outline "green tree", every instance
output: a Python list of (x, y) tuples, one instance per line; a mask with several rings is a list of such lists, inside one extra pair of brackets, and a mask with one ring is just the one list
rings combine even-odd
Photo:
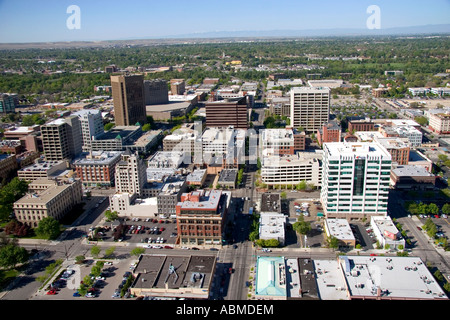
[(0, 249), (0, 266), (7, 268), (15, 268), (17, 264), (27, 262), (29, 256), (28, 252), (25, 248), (21, 247), (16, 244), (11, 242)]
[(300, 216), (298, 220), (298, 221), (293, 224), (293, 229), (297, 232), (302, 235), (306, 235), (311, 229), (311, 224), (308, 222), (304, 221), (303, 216)]
[(331, 236), (329, 237), (327, 237), (327, 244), (329, 248), (336, 249), (339, 247), (339, 239), (335, 238), (337, 237)]
[(38, 226), (35, 230), (35, 232), (39, 237), (43, 237), (43, 238), (52, 240), (57, 238), (60, 233), (60, 224), (57, 220), (52, 217), (45, 217), (39, 222)]
[(269, 240), (265, 240), (264, 245), (266, 247), (278, 247), (280, 244), (278, 240), (276, 239), (267, 239)]
[(141, 247), (137, 247), (133, 249), (132, 249), (130, 253), (132, 255), (138, 257), (144, 253), (145, 251), (145, 249)]
[(105, 250), (105, 257), (107, 258), (111, 257), (114, 253), (116, 248), (114, 247), (116, 246), (112, 246)]
[(249, 240), (253, 242), (257, 240), (259, 237), (259, 232), (256, 230), (252, 231), (251, 231), (249, 235)]
[(112, 129), (113, 128), (115, 124), (113, 123), (108, 123), (104, 125), (104, 131), (108, 131)]
[(430, 203), (429, 205), (428, 203), (427, 212), (429, 214), (431, 214), (435, 215), (439, 213), (439, 207), (434, 203)]
[(117, 219), (118, 219), (118, 212), (116, 211), (110, 212), (112, 211), (108, 210), (106, 211), (105, 212), (105, 217), (107, 221), (113, 221)]
[(84, 262), (85, 260), (85, 256), (83, 255), (79, 255), (78, 257), (77, 255), (75, 259), (77, 264), (80, 264)]
[(307, 182), (306, 181), (302, 181), (296, 185), (296, 190), (301, 191), (305, 190), (307, 186)]
[(10, 219), (10, 215), (13, 211), (13, 203), (21, 198), (28, 190), (28, 184), (27, 182), (16, 177), (14, 177), (11, 181), (0, 189), (0, 221), (6, 221)]
[(287, 197), (286, 191), (285, 193), (284, 191), (280, 193), (281, 200), (282, 199), (286, 199)]
[(151, 130), (152, 129), (151, 124), (147, 123), (142, 126), (142, 131), (146, 132)]
[(447, 215), (450, 214), (450, 203), (445, 203), (442, 208), (442, 213)]
[(92, 250), (90, 251), (92, 255), (94, 258), (98, 258), (98, 254), (99, 255), (101, 250), (99, 246), (94, 246), (90, 249)]

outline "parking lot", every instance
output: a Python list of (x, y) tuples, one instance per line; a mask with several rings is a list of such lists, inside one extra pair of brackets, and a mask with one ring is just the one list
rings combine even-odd
[(87, 260), (86, 263), (79, 265), (72, 265), (67, 267), (67, 270), (73, 270), (74, 272), (66, 280), (62, 280), (56, 281), (59, 287), (54, 294), (49, 294), (49, 290), (42, 291), (33, 299), (46, 300), (87, 300), (92, 299), (109, 300), (113, 298), (116, 290), (120, 290), (126, 276), (131, 273), (133, 269), (132, 266), (136, 259), (132, 258), (116, 261), (107, 261), (102, 270), (101, 279), (96, 280), (95, 290), (92, 290), (90, 297), (82, 296), (78, 296), (76, 293), (80, 282), (85, 276), (90, 274), (92, 268), (95, 264), (95, 260)]
[[(161, 247), (173, 245), (175, 244), (177, 234), (176, 221), (171, 219), (159, 219), (147, 218), (145, 219), (135, 218), (123, 220), (122, 223), (125, 228), (125, 232), (124, 237), (122, 237), (117, 241), (126, 241), (132, 243), (142, 243), (143, 245), (147, 244), (149, 246), (161, 246)], [(114, 241), (114, 232), (116, 225), (109, 223), (105, 223), (101, 226), (96, 226), (102, 228), (99, 232), (102, 241)], [(89, 231), (92, 232), (96, 227), (91, 227)]]

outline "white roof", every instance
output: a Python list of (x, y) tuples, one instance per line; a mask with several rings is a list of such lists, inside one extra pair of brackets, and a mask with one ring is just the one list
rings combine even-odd
[(443, 291), (432, 275), (423, 261), (418, 257), (354, 256), (341, 256), (339, 259), (351, 296), (377, 297), (377, 294), (381, 294), (381, 297), (392, 298), (425, 299), (448, 299)]
[(355, 240), (355, 238), (348, 222), (346, 219), (336, 219), (330, 218), (325, 220), (327, 229), (330, 236), (333, 236), (340, 240)]

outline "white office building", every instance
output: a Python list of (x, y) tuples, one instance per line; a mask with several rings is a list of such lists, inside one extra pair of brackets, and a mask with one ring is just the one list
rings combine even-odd
[(321, 187), (322, 169), (322, 152), (298, 152), (297, 154), (291, 155), (273, 155), (269, 156), (265, 155), (261, 158), (261, 179), (263, 183), (269, 186), (286, 185), (295, 185), (303, 181), (312, 184), (317, 187)]
[(325, 213), (327, 218), (345, 218), (348, 220), (359, 219), (366, 216), (379, 215), (387, 215), (388, 194), (391, 166), (392, 161), (390, 153), (382, 146), (376, 142), (370, 143), (358, 142), (352, 143), (342, 142), (324, 143), (323, 156), (323, 166), (321, 199)]
[(104, 133), (103, 121), (102, 116), (100, 110), (84, 109), (73, 114), (78, 116), (81, 124), (82, 140), (82, 151), (91, 151), (91, 145), (92, 137), (96, 137), (103, 133)]
[(330, 93), (331, 91), (329, 87), (293, 87), (290, 92), (290, 103), (291, 109), (290, 118), (291, 122), (290, 123), (293, 128), (302, 128), (306, 131), (311, 132), (315, 132), (323, 126), (323, 124), (328, 122), (330, 110)]

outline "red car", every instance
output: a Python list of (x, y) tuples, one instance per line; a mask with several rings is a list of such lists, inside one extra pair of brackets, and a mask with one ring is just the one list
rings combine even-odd
[(49, 291), (45, 294), (50, 295), (56, 295), (57, 293), (57, 291), (53, 289)]
[(159, 231), (162, 232), (166, 229), (163, 227), (162, 228), (161, 227)]

